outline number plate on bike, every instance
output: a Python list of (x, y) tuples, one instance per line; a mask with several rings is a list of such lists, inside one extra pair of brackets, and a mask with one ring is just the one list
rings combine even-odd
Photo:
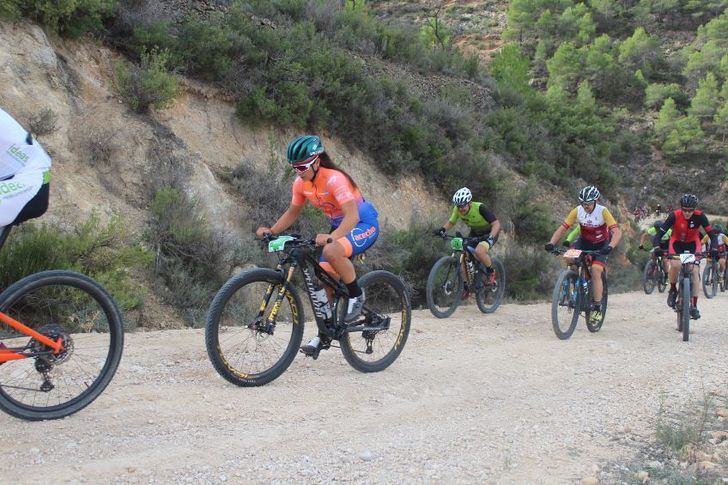
[(582, 252), (582, 251), (578, 249), (570, 248), (562, 255), (566, 258), (578, 258)]
[(695, 262), (695, 255), (693, 254), (680, 254), (680, 259), (682, 264), (686, 264)]
[(460, 251), (463, 250), (463, 239), (458, 237), (456, 237), (451, 239), (450, 244), (451, 248), (456, 251)]
[(278, 252), (284, 249), (286, 243), (294, 239), (294, 237), (290, 236), (282, 236), (278, 238), (269, 242), (268, 248), (268, 252)]

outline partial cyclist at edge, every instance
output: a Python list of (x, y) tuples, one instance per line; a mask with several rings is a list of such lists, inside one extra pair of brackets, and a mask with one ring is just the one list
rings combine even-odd
[(585, 186), (580, 192), (578, 197), (580, 204), (570, 212), (562, 224), (556, 229), (548, 243), (544, 246), (547, 251), (552, 252), (564, 233), (578, 222), (580, 232), (579, 236), (573, 244), (574, 249), (600, 252), (593, 257), (592, 268), (593, 301), (591, 305), (590, 316), (591, 321), (600, 321), (602, 317), (600, 308), (603, 292), (602, 277), (609, 255), (619, 242), (621, 238), (621, 233), (611, 212), (604, 206), (597, 202), (601, 195), (596, 186)]
[(48, 207), (51, 159), (34, 137), (6, 112), (0, 108), (0, 231), (7, 226), (16, 225), (29, 219), (39, 217), (45, 213)]
[[(718, 243), (715, 231), (711, 227), (706, 215), (698, 207), (698, 196), (687, 192), (680, 199), (680, 209), (672, 211), (659, 229), (661, 235), (672, 229), (672, 233), (669, 240), (668, 255), (673, 256), (677, 254), (687, 253), (697, 255), (692, 272), (692, 288), (691, 303), (689, 312), (691, 319), (700, 319), (700, 313), (697, 307), (698, 295), (700, 288), (700, 281), (699, 270), (701, 243), (700, 228), (708, 235), (711, 243), (711, 257), (716, 258)], [(678, 274), (682, 263), (678, 260), (672, 259), (670, 262), (669, 275), (670, 289), (668, 293), (667, 305), (674, 308), (678, 296), (677, 285)]]
[[(726, 250), (728, 247), (728, 236), (725, 235), (726, 229), (717, 223), (713, 228), (713, 229), (717, 239), (717, 254), (719, 266), (718, 280), (720, 285), (724, 285), (723, 276), (725, 272), (726, 262)], [(715, 246), (711, 246), (710, 236), (707, 234), (701, 239), (701, 243), (705, 246), (705, 250), (707, 253), (711, 253), (711, 249)], [(712, 257), (708, 258), (712, 260)]]
[(442, 236), (460, 220), (464, 222), (469, 228), (469, 236), (477, 240), (469, 243), (469, 247), (474, 249), (476, 257), (485, 267), (489, 281), (493, 283), (496, 277), (489, 253), (497, 241), (501, 226), (500, 222), (492, 211), (486, 208), (482, 202), (473, 202), (472, 192), (466, 187), (461, 187), (452, 197), (453, 206), (449, 219), (434, 234)]
[[(648, 238), (650, 238), (652, 247), (654, 251), (655, 256), (666, 254), (669, 248), (669, 240), (672, 233), (672, 228), (668, 229), (664, 234), (660, 231), (663, 223), (659, 221), (655, 221), (641, 236), (640, 240), (639, 249), (641, 250), (650, 251), (645, 245)], [(667, 274), (669, 270), (669, 264), (667, 259), (663, 260), (664, 270)]]
[[(349, 323), (355, 321), (361, 313), (366, 296), (359, 284), (354, 266), (349, 258), (364, 252), (374, 244), (379, 234), (378, 214), (374, 206), (362, 196), (359, 188), (350, 175), (336, 165), (325, 150), (320, 137), (313, 135), (303, 135), (292, 140), (287, 147), (287, 159), (297, 175), (292, 187), (292, 198), (288, 208), (271, 227), (261, 226), (255, 231), (258, 238), (281, 233), (291, 226), (299, 217), (307, 200), (327, 216), (331, 225), (330, 233), (316, 234), (315, 241), (318, 246), (322, 246), (321, 266), (335, 278), (340, 278), (347, 287), (349, 297), (344, 322)], [(327, 336), (317, 335), (300, 349), (305, 355), (313, 355), (324, 346)]]

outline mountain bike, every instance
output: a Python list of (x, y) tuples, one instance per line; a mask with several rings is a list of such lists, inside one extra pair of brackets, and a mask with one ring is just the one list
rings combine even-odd
[(667, 286), (667, 278), (668, 276), (664, 269), (663, 251), (658, 248), (652, 248), (650, 251), (651, 255), (650, 259), (646, 262), (643, 274), (643, 289), (646, 294), (651, 294), (657, 286), (659, 292), (663, 293)]
[(450, 241), (451, 255), (440, 258), (433, 266), (429, 274), (426, 286), (426, 297), (428, 306), (433, 315), (439, 318), (449, 317), (455, 310), (463, 298), (474, 292), (479, 310), (484, 313), (492, 313), (500, 306), (505, 290), (505, 268), (499, 259), (491, 255), (493, 273), (488, 273), (483, 264), (477, 259), (474, 248), (481, 239), (476, 237), (463, 237), (459, 234), (455, 236), (443, 235), (443, 239)]
[(575, 270), (571, 268), (564, 269), (558, 276), (552, 295), (552, 324), (554, 332), (559, 339), (564, 340), (570, 338), (576, 327), (580, 315), (584, 316), (588, 330), (592, 332), (598, 332), (602, 327), (606, 313), (608, 296), (606, 269), (602, 272), (603, 295), (600, 304), (601, 319), (595, 320), (590, 318), (593, 295), (591, 268), (594, 255), (598, 255), (600, 251), (561, 248), (555, 247), (552, 252), (557, 255), (562, 254), (565, 259), (572, 261), (570, 263)]
[[(105, 389), (114, 375), (121, 359), (124, 338), (122, 317), (113, 299), (102, 286), (87, 276), (72, 271), (52, 270), (30, 275), (13, 284), (0, 294), (0, 409), (16, 417), (28, 420), (42, 420), (62, 418), (81, 410), (95, 400)], [(0, 249), (7, 238), (11, 226), (6, 226), (0, 234)]]
[[(319, 333), (323, 337), (324, 349), (332, 347), (331, 341), (338, 341), (344, 358), (355, 369), (362, 372), (379, 372), (391, 365), (401, 353), (408, 337), (411, 321), (411, 304), (402, 279), (387, 271), (370, 271), (359, 278), (359, 283), (367, 298), (359, 320), (348, 324), (344, 323), (348, 297), (346, 286), (327, 273), (315, 258), (316, 248), (314, 240), (303, 239), (297, 235), (267, 236), (268, 251), (277, 255), (278, 263), (275, 269), (259, 268), (244, 271), (230, 278), (217, 293), (211, 304), (206, 318), (205, 337), (208, 355), (216, 371), (229, 382), (241, 386), (261, 386), (277, 378), (289, 367), (299, 350), (303, 335), (305, 318), (301, 298), (293, 280), (296, 270), (300, 269)], [(332, 305), (314, 277), (333, 290)]]
[(706, 261), (706, 265), (703, 271), (702, 282), (703, 290), (706, 298), (711, 299), (718, 294), (720, 276), (721, 276), (718, 258), (711, 258)]
[(668, 256), (669, 259), (681, 260), (681, 267), (678, 279), (678, 293), (676, 302), (673, 308), (676, 313), (677, 319), (677, 330), (681, 332), (683, 341), (689, 341), (690, 319), (689, 313), (692, 293), (692, 270), (697, 260), (697, 258), (704, 255), (703, 253), (694, 254), (685, 253), (681, 254)]

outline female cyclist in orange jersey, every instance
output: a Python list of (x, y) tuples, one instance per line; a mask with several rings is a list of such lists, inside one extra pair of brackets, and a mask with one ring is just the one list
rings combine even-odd
[[(338, 274), (347, 287), (350, 296), (344, 322), (353, 322), (360, 314), (366, 297), (358, 283), (355, 269), (349, 258), (365, 251), (375, 242), (379, 234), (378, 214), (373, 205), (364, 199), (356, 184), (349, 175), (332, 162), (318, 136), (304, 135), (295, 139), (287, 145), (287, 159), (298, 175), (292, 186), (292, 199), (288, 208), (271, 227), (260, 226), (256, 231), (257, 238), (269, 234), (278, 234), (284, 231), (294, 223), (300, 215), (307, 200), (326, 214), (331, 224), (331, 231), (327, 234), (317, 234), (315, 239), (317, 245), (323, 246), (322, 261), (321, 266), (329, 272)], [(321, 346), (321, 336), (316, 336), (305, 347), (317, 348)]]

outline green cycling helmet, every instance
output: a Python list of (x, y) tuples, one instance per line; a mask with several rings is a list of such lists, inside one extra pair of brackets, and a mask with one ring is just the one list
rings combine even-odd
[(303, 162), (307, 162), (324, 152), (324, 147), (319, 137), (314, 135), (304, 135), (296, 138), (289, 143), (287, 147), (287, 158), (290, 164), (297, 164)]

